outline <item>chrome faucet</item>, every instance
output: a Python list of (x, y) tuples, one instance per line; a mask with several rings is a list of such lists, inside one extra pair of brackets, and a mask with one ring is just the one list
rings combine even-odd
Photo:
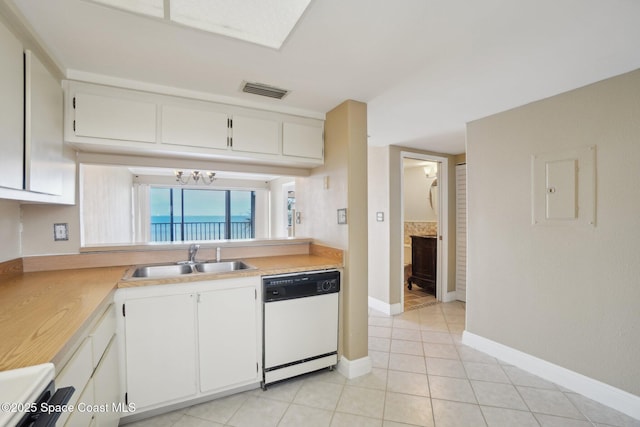
[(195, 258), (200, 247), (200, 245), (196, 244), (191, 244), (188, 251), (189, 263), (196, 263)]

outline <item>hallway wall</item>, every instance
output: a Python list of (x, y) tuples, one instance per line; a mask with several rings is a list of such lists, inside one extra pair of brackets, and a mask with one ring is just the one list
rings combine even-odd
[[(469, 123), (467, 137), (468, 181), (468, 250), (467, 331), (605, 383), (640, 397), (640, 370), (637, 363), (640, 350), (640, 286), (638, 280), (640, 276), (640, 190), (638, 175), (640, 168), (640, 70)], [(532, 155), (573, 149), (587, 146), (596, 146), (596, 225), (532, 225)]]

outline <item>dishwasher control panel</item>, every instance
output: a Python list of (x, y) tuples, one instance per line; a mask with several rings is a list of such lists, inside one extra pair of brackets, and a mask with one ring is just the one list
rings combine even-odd
[(330, 270), (318, 272), (306, 272), (275, 276), (267, 276), (263, 277), (263, 300), (265, 303), (288, 299), (301, 298), (319, 295), (339, 292), (340, 288), (340, 272), (336, 270)]

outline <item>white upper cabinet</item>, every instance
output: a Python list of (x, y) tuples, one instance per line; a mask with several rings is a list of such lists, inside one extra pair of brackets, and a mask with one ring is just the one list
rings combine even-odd
[(23, 93), (23, 51), (22, 46), (18, 39), (0, 22), (0, 56), (2, 63), (0, 70), (0, 147), (2, 154), (0, 158), (0, 187), (23, 189), (23, 112), (24, 108)]
[(69, 81), (65, 83), (66, 94), (64, 139), (79, 149), (100, 152), (146, 155), (178, 155), (188, 157), (233, 160), (248, 160), (265, 164), (312, 167), (323, 164), (323, 120), (269, 111), (199, 100), (73, 81)]
[(283, 124), (283, 155), (323, 160), (323, 134), (324, 130), (321, 122), (307, 123), (298, 123), (285, 121)]
[(267, 154), (279, 154), (281, 134), (280, 130), (281, 124), (276, 120), (262, 118), (250, 117), (239, 115), (234, 115), (232, 125), (232, 147), (234, 151), (238, 151)]
[(196, 147), (220, 149), (227, 149), (228, 143), (228, 117), (226, 113), (212, 110), (200, 109), (169, 105), (162, 105), (162, 143)]
[(31, 52), (23, 50), (22, 42), (11, 33), (0, 20), (0, 153), (0, 199), (7, 199), (42, 203), (75, 204), (75, 191), (76, 161), (75, 152), (69, 147), (64, 147), (63, 134), (63, 92), (60, 82)]
[(75, 109), (75, 135), (78, 136), (118, 140), (152, 143), (156, 142), (156, 105), (151, 102), (143, 102), (122, 97), (105, 96), (96, 94), (77, 93), (74, 101)]
[(25, 51), (25, 185), (25, 189), (30, 191), (55, 195), (62, 195), (63, 143), (63, 92), (59, 81), (53, 77), (40, 61), (29, 51)]

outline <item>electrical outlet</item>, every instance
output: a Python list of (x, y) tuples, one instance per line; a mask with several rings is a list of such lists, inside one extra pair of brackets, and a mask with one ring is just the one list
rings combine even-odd
[(57, 223), (55, 224), (54, 225), (54, 241), (68, 241), (69, 239), (68, 228), (68, 223)]

